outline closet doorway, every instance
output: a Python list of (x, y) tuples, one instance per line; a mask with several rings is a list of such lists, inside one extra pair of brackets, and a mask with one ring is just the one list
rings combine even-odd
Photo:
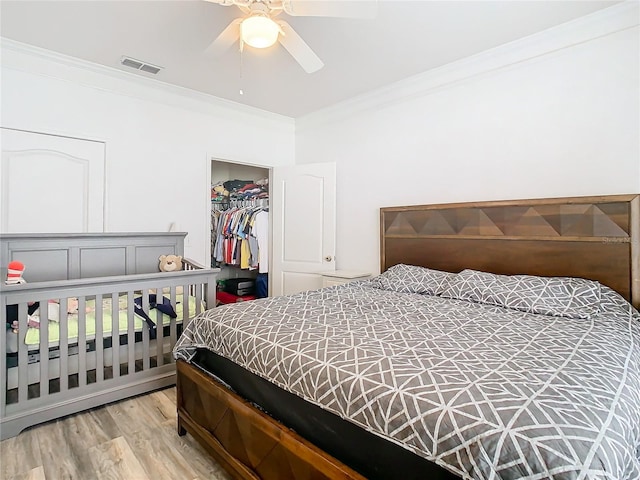
[[(231, 180), (245, 181), (268, 178), (268, 296), (287, 295), (322, 287), (322, 273), (336, 269), (335, 243), (336, 231), (336, 166), (334, 162), (270, 167), (243, 164), (217, 158), (211, 158), (210, 176), (212, 186)], [(220, 265), (221, 271), (220, 279), (250, 277), (259, 273), (232, 266)], [(215, 237), (210, 227), (207, 258), (216, 255)], [(221, 208), (212, 201), (211, 212)]]
[(211, 208), (209, 252), (208, 257), (211, 267), (221, 267), (219, 289), (226, 293), (218, 295), (218, 300), (224, 303), (267, 297), (269, 292), (269, 255), (271, 248), (269, 205), (269, 183), (271, 172), (269, 168), (232, 162), (220, 159), (211, 159), (210, 185)]

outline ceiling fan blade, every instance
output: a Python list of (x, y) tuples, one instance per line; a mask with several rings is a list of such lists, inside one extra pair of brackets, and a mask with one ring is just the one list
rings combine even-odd
[(319, 16), (334, 17), (357, 18), (375, 18), (377, 14), (378, 8), (377, 0), (349, 0), (345, 1), (339, 0), (283, 0), (282, 5), (283, 10), (288, 14), (294, 16)]
[(205, 54), (213, 56), (221, 56), (239, 39), (240, 33), (240, 24), (243, 19), (239, 18), (232, 21), (207, 48)]
[(279, 41), (301, 66), (308, 73), (312, 73), (322, 68), (324, 65), (320, 59), (306, 43), (293, 29), (287, 22), (279, 22), (282, 29), (282, 33), (279, 37)]
[(204, 0), (208, 2), (213, 3), (224, 6), (231, 6), (235, 5), (239, 8), (245, 13), (251, 13), (251, 9), (248, 7), (252, 4), (252, 0), (241, 0), (243, 1), (237, 0)]
[(234, 4), (233, 0), (204, 0), (211, 3), (214, 3), (225, 6), (230, 6)]

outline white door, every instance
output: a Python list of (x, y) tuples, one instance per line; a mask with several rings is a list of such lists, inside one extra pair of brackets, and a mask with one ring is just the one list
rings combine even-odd
[(272, 262), (269, 279), (271, 295), (287, 295), (310, 289), (316, 289), (322, 286), (320, 272), (335, 270), (336, 174), (335, 163), (321, 163), (274, 168), (270, 188), (272, 220), (272, 237), (273, 241)]
[(104, 232), (104, 190), (105, 144), (100, 142), (1, 128), (0, 202), (0, 233), (59, 233)]

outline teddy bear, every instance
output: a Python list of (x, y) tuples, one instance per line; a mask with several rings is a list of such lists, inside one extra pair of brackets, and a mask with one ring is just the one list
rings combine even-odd
[(170, 255), (161, 255), (159, 258), (159, 267), (160, 271), (165, 272), (178, 271), (183, 269), (182, 261), (182, 256)]
[[(159, 268), (161, 272), (165, 272), (178, 271), (182, 270), (183, 266), (182, 261), (182, 256), (170, 255), (161, 255), (159, 258)], [(176, 294), (181, 295), (184, 289), (179, 285), (176, 289)], [(170, 293), (170, 287), (166, 287), (161, 291), (164, 293)], [(150, 293), (156, 293), (154, 292), (150, 290)]]

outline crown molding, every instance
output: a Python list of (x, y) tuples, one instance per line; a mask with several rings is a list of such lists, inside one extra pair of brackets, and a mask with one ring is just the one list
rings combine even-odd
[(369, 111), (382, 109), (424, 96), (485, 74), (494, 72), (537, 59), (543, 56), (632, 28), (638, 27), (640, 23), (640, 2), (636, 0), (629, 0), (624, 2), (509, 43), (481, 52), (477, 54), (430, 70), (306, 115), (296, 119), (296, 132), (338, 121)]
[(244, 121), (248, 117), (272, 121), (278, 124), (294, 124), (293, 118), (249, 106), (197, 91), (167, 83), (157, 79), (145, 77), (31, 45), (0, 36), (0, 49), (2, 53), (2, 69), (6, 68), (53, 78), (79, 84), (91, 88), (134, 98), (197, 111), (209, 114), (230, 116)]
[(83, 85), (92, 88), (135, 98), (216, 115), (224, 115), (242, 120), (249, 118), (274, 121), (274, 126), (284, 124), (294, 125), (297, 131), (344, 119), (356, 114), (388, 107), (423, 96), (484, 74), (497, 71), (599, 38), (639, 26), (640, 4), (637, 0), (628, 0), (621, 3), (555, 27), (442, 66), (347, 100), (296, 119), (163, 82), (157, 79), (145, 77), (1, 37), (2, 67), (51, 77)]

